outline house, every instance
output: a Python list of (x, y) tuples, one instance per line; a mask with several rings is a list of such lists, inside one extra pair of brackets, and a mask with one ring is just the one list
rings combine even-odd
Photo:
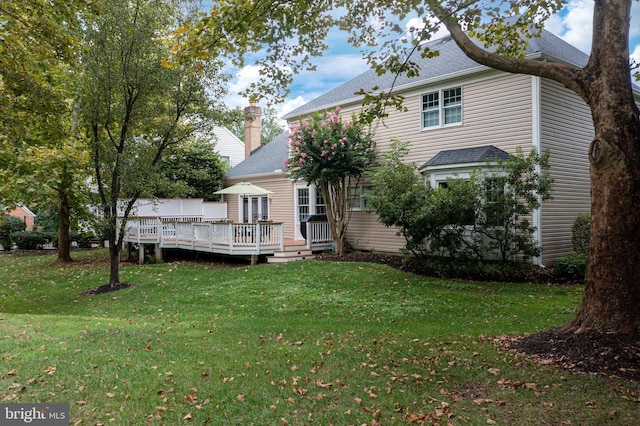
[[(571, 250), (571, 227), (576, 215), (590, 211), (590, 186), (588, 148), (594, 134), (590, 111), (582, 99), (558, 83), (537, 76), (509, 74), (480, 65), (465, 56), (449, 36), (432, 42), (429, 47), (440, 52), (439, 56), (420, 60), (420, 76), (411, 78), (401, 77), (395, 81), (392, 75), (378, 76), (372, 69), (290, 113), (285, 117), (291, 124), (317, 111), (332, 110), (339, 106), (346, 117), (361, 109), (362, 96), (353, 94), (361, 89), (370, 90), (376, 87), (386, 91), (394, 83), (394, 91), (404, 97), (407, 111), (388, 110), (389, 116), (376, 124), (374, 131), (378, 150), (387, 150), (393, 137), (411, 143), (408, 161), (422, 165), (420, 172), (434, 184), (484, 165), (486, 158), (502, 158), (522, 146), (523, 152), (550, 150), (550, 172), (555, 181), (553, 198), (532, 214), (532, 220), (537, 229), (535, 237), (543, 246), (542, 258), (533, 259), (536, 264), (549, 264)], [(228, 172), (226, 186), (246, 180), (272, 191), (271, 199), (228, 199), (229, 218), (243, 222), (257, 213), (270, 219), (284, 222), (285, 237), (301, 239), (300, 224), (307, 216), (324, 212), (322, 201), (315, 189), (303, 182), (294, 182), (288, 178), (284, 162), (287, 157), (287, 141), (282, 134)], [(396, 230), (387, 228), (378, 223), (376, 214), (364, 212), (366, 185), (353, 189), (353, 213), (347, 236), (348, 243), (356, 249), (398, 253), (404, 244), (404, 239), (396, 234)], [(530, 41), (526, 54), (529, 59), (561, 62), (583, 66), (589, 56), (544, 30), (541, 37)]]
[(10, 211), (7, 213), (11, 216), (17, 217), (25, 222), (26, 231), (33, 231), (35, 226), (35, 221), (36, 215), (28, 208), (22, 204), (18, 204)]
[(215, 126), (213, 132), (215, 145), (214, 150), (220, 155), (221, 159), (229, 165), (229, 167), (234, 167), (245, 159), (245, 145), (241, 140), (225, 127)]

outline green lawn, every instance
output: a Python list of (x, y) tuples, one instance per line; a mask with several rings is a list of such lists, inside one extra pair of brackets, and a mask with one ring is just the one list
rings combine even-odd
[(562, 325), (573, 316), (581, 298), (581, 287), (449, 281), (407, 274), (382, 265), (304, 261), (286, 265), (234, 266), (203, 262), (179, 262), (154, 265), (121, 265), (121, 280), (134, 285), (128, 289), (103, 295), (79, 296), (82, 291), (108, 282), (107, 254), (104, 250), (73, 253), (77, 262), (68, 266), (56, 266), (54, 256), (0, 256), (0, 403), (37, 402), (70, 403), (72, 424), (93, 425), (187, 424), (202, 425), (337, 425), (414, 424), (640, 425), (639, 383), (565, 371), (509, 352), (498, 343), (500, 335), (530, 333)]

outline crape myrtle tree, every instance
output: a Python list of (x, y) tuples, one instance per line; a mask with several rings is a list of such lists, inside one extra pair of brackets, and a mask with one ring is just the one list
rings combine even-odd
[[(339, 27), (350, 33), (349, 41), (355, 46), (361, 47), (378, 73), (418, 75), (421, 71), (411, 57), (437, 55), (437, 51), (427, 50), (424, 44), (438, 28), (444, 25), (453, 39), (468, 57), (483, 65), (507, 72), (533, 75), (557, 81), (580, 96), (591, 110), (595, 133), (588, 154), (591, 166), (591, 236), (585, 289), (579, 312), (566, 328), (577, 332), (594, 331), (619, 334), (640, 332), (640, 169), (640, 132), (639, 111), (632, 94), (632, 72), (629, 62), (629, 31), (632, 0), (594, 0), (592, 44), (588, 63), (582, 67), (569, 64), (525, 58), (522, 52), (529, 38), (539, 34), (547, 18), (560, 11), (567, 1), (561, 0), (517, 0), (499, 3), (472, 0), (426, 1), (350, 1), (342, 0), (311, 3), (299, 0), (217, 1), (209, 14), (196, 25), (199, 36), (187, 45), (194, 55), (207, 51), (222, 40), (235, 56), (237, 64), (242, 65), (247, 52), (252, 53), (267, 45), (268, 49), (257, 63), (264, 68), (263, 92), (259, 83), (249, 91), (282, 98), (294, 74), (304, 69), (313, 69), (313, 56), (321, 55), (327, 48), (325, 41), (330, 28)], [(406, 44), (407, 34), (400, 22), (414, 16), (423, 18), (424, 27), (414, 32), (414, 37)], [(373, 107), (397, 103), (401, 98), (367, 93)], [(384, 112), (383, 108), (372, 108), (374, 116)]]
[(189, 10), (187, 1), (157, 0), (136, 0), (123, 3), (118, 0), (106, 0), (101, 4), (100, 15), (89, 17), (85, 26), (85, 48), (82, 58), (82, 99), (80, 110), (89, 141), (89, 147), (94, 173), (94, 183), (98, 197), (97, 203), (101, 208), (110, 251), (110, 272), (109, 285), (115, 287), (119, 282), (119, 257), (122, 249), (125, 226), (136, 200), (143, 194), (150, 192), (157, 176), (160, 162), (166, 151), (189, 140), (215, 123), (222, 115), (222, 107), (213, 102), (224, 94), (226, 79), (219, 73), (220, 63), (214, 60), (205, 62), (195, 59), (182, 61), (179, 65), (171, 62), (179, 48), (170, 33), (183, 23), (182, 13)]
[(319, 188), (326, 205), (327, 217), (335, 246), (335, 251), (339, 256), (344, 253), (347, 227), (351, 217), (351, 211), (349, 207), (350, 189), (358, 184), (363, 174), (373, 166), (375, 159), (374, 142), (370, 134), (354, 115), (351, 122), (344, 121), (340, 115), (340, 107), (335, 112), (317, 113), (291, 126), (288, 137), (290, 146), (290, 158), (286, 161), (291, 175), (295, 179), (302, 179)]

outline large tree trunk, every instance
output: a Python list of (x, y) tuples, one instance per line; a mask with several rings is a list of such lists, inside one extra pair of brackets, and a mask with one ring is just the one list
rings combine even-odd
[(607, 333), (640, 333), (640, 133), (639, 112), (633, 98), (628, 59), (628, 31), (631, 1), (596, 1), (594, 8), (594, 38), (590, 61), (585, 70), (583, 95), (591, 109), (594, 122), (595, 138), (590, 147), (589, 157), (591, 164), (591, 233), (585, 289), (582, 303), (576, 317), (568, 326), (578, 332), (592, 330)]

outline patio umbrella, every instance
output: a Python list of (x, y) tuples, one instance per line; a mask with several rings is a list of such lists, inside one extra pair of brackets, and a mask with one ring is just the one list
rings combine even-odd
[(249, 182), (244, 181), (231, 186), (215, 192), (215, 194), (225, 194), (248, 195), (259, 195), (272, 194), (273, 192), (264, 188), (260, 187)]

